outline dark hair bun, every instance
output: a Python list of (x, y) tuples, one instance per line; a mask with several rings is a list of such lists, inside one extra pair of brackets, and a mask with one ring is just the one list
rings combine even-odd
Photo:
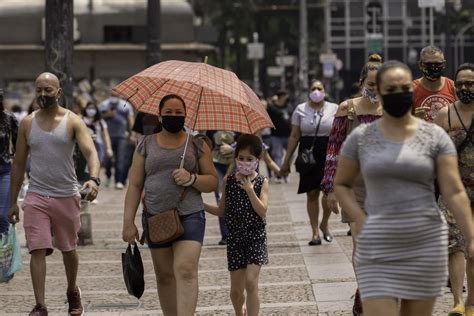
[(369, 62), (375, 62), (382, 63), (383, 59), (382, 58), (379, 54), (375, 53), (374, 53), (370, 55), (369, 54), (368, 61)]

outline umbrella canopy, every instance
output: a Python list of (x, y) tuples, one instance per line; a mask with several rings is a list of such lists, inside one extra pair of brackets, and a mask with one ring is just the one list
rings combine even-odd
[(172, 60), (156, 64), (127, 79), (115, 87), (113, 91), (131, 103), (137, 111), (159, 115), (159, 103), (164, 96), (171, 94), (179, 95), (185, 101), (187, 114), (186, 121), (186, 126), (194, 130), (225, 130), (253, 134), (264, 128), (273, 128), (274, 126), (265, 108), (259, 99), (249, 86), (240, 80), (233, 72), (225, 70), (203, 63), (197, 63)]

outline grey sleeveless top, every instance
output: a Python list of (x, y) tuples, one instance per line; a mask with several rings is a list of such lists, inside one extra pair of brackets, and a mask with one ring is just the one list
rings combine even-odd
[[(198, 212), (204, 209), (201, 193), (193, 187), (189, 188), (183, 201), (179, 201), (184, 188), (176, 184), (172, 175), (172, 172), (179, 167), (181, 157), (184, 151), (184, 144), (177, 148), (165, 148), (159, 145), (156, 140), (157, 133), (145, 136), (139, 140), (136, 151), (145, 158), (144, 202), (147, 208), (148, 213), (155, 214), (177, 207), (180, 215), (187, 215)], [(185, 157), (185, 161), (184, 168), (190, 172), (198, 174), (198, 160), (204, 154), (203, 147), (204, 140), (191, 136)]]
[(46, 132), (39, 127), (35, 116), (36, 112), (33, 113), (33, 117), (31, 129), (28, 139), (29, 150), (31, 162), (30, 181), (28, 192), (31, 192), (52, 197), (71, 197), (79, 194), (78, 189), (78, 183), (74, 167), (73, 154), (75, 146), (75, 142), (67, 132), (67, 120), (70, 111), (67, 109), (65, 114), (61, 120), (60, 124), (51, 132)]

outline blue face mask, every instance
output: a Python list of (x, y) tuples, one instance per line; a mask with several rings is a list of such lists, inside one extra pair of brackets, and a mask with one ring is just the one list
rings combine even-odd
[(374, 104), (378, 101), (378, 99), (376, 93), (364, 87), (362, 91), (362, 95), (367, 98), (368, 98), (371, 103)]

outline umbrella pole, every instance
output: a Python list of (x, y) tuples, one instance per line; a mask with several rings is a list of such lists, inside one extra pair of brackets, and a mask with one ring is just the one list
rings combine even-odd
[(187, 139), (186, 139), (184, 151), (182, 157), (181, 155), (180, 169), (184, 167), (185, 157), (185, 156), (187, 149), (189, 141), (189, 139), (191, 135), (188, 132), (187, 137)]
[[(197, 122), (197, 118), (199, 111), (201, 98), (202, 96), (203, 89), (201, 86), (201, 88), (198, 100), (198, 105), (197, 107), (195, 119), (192, 131), (193, 133), (195, 130), (195, 129)], [(184, 167), (185, 156), (189, 142), (190, 134), (188, 133), (185, 145), (184, 151), (182, 157), (181, 155), (180, 169)], [(208, 56), (205, 56), (204, 63), (205, 64), (207, 64), (208, 58)]]

